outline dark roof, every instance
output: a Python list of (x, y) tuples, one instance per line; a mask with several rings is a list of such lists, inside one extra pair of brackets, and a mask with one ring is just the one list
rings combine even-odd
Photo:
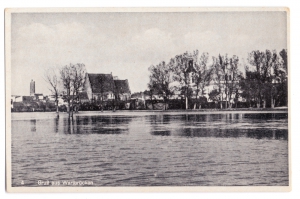
[(128, 82), (128, 80), (114, 80), (116, 94), (117, 93), (121, 94), (126, 93), (131, 93), (130, 90)]
[(89, 73), (87, 74), (91, 85), (91, 88), (93, 93), (100, 93), (109, 92), (109, 91), (113, 92), (114, 88), (114, 82), (112, 74), (89, 74)]
[(78, 95), (80, 100), (84, 100), (89, 98), (88, 97), (87, 92), (79, 92)]

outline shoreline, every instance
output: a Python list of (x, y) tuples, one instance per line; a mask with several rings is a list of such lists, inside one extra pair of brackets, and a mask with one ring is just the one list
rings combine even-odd
[[(288, 112), (288, 108), (286, 107), (282, 108), (280, 107), (278, 108), (241, 108), (221, 109), (178, 109), (158, 110), (153, 110), (149, 109), (145, 110), (118, 110), (114, 111), (110, 110), (103, 110), (102, 112), (99, 110), (92, 110), (82, 111), (78, 111), (78, 113), (91, 112), (107, 113), (109, 112), (113, 113), (120, 112), (246, 112), (244, 111), (249, 112), (279, 112), (277, 111), (284, 112)], [(11, 111), (11, 113), (56, 113), (56, 111)], [(66, 112), (58, 112), (61, 113), (68, 113)], [(75, 111), (74, 114), (76, 114)]]
[[(153, 115), (209, 115), (221, 114), (219, 115), (237, 114), (288, 114), (288, 110), (286, 109), (241, 109), (237, 110), (231, 109), (226, 109), (226, 111), (221, 109), (209, 110), (202, 111), (196, 110), (169, 110), (165, 111), (159, 110), (127, 110), (117, 111), (113, 112), (112, 110), (100, 112), (102, 111), (81, 111), (77, 113), (74, 113), (73, 117), (74, 119), (79, 117), (92, 116), (118, 117), (143, 117)], [(44, 119), (68, 118), (68, 112), (59, 112), (59, 116), (58, 118), (56, 112), (12, 112), (11, 117), (11, 121), (17, 120), (21, 120)]]

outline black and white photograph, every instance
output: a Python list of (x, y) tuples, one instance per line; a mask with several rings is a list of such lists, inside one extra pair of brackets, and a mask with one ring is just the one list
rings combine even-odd
[(5, 9), (6, 146), (6, 186), (8, 192), (89, 192), (148, 191), (152, 192), (177, 191), (246, 191), (289, 191), (291, 187), (289, 112), (290, 106), (289, 93), (289, 8), (278, 7), (274, 8), (166, 8), (46, 9)]

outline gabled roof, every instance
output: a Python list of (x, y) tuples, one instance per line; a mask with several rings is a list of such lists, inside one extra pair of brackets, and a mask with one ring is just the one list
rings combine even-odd
[(91, 86), (92, 92), (95, 93), (113, 92), (114, 90), (114, 82), (112, 74), (93, 74), (87, 73)]
[(128, 80), (114, 80), (115, 88), (115, 92), (119, 94), (127, 93), (131, 93), (128, 82)]

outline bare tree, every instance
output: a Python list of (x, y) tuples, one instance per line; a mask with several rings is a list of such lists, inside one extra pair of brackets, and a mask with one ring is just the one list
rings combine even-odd
[(71, 116), (71, 111), (70, 113), (71, 104), (70, 106), (71, 99), (71, 95), (70, 97), (72, 87), (71, 84), (72, 73), (71, 70), (71, 63), (69, 66), (67, 65), (61, 68), (60, 73), (61, 78), (63, 87), (66, 91), (66, 95), (63, 96), (64, 100), (66, 100), (68, 104), (67, 111), (69, 115), (70, 118)]
[(50, 87), (49, 89), (51, 92), (55, 97), (56, 110), (57, 116), (59, 116), (58, 105), (59, 87), (60, 82), (57, 74), (57, 70), (54, 68), (49, 68), (45, 71), (44, 76), (44, 80), (48, 83)]
[[(71, 86), (73, 87), (72, 92), (73, 90), (72, 97), (72, 115), (73, 113), (74, 108), (74, 103), (77, 98), (78, 100), (79, 92), (83, 87), (85, 79), (85, 65), (80, 63), (75, 64), (77, 65), (72, 65), (71, 72), (72, 70)], [(76, 107), (76, 111), (77, 113), (77, 109)]]
[(73, 117), (74, 103), (78, 96), (80, 89), (82, 89), (84, 83), (85, 71), (85, 65), (83, 64), (77, 64), (75, 65), (71, 64), (63, 67), (60, 71), (61, 78), (64, 89), (66, 89), (66, 96), (64, 96), (64, 97), (68, 104), (68, 109), (69, 117)]

